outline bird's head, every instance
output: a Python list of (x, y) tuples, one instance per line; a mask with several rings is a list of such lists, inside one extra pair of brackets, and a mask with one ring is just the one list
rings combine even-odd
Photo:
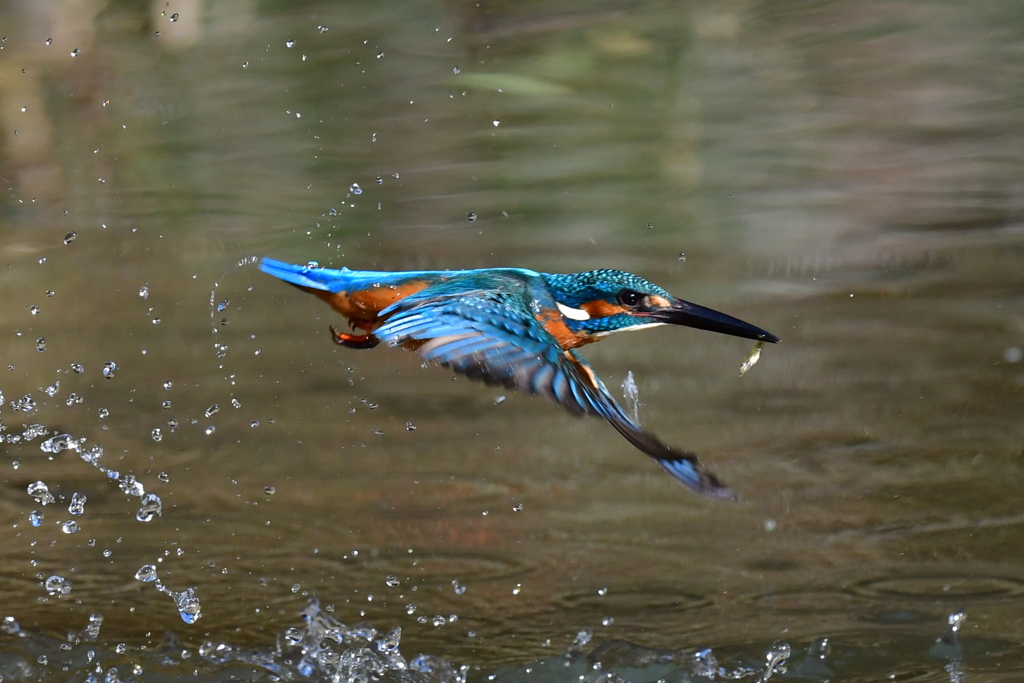
[(602, 269), (572, 274), (544, 275), (545, 279), (568, 326), (574, 332), (590, 334), (599, 337), (617, 332), (667, 324), (681, 325), (755, 340), (776, 343), (779, 338), (762, 329), (726, 314), (676, 298), (659, 286), (636, 275), (616, 270)]

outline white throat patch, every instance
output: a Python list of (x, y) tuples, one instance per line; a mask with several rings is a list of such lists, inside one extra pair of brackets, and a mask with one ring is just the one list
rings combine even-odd
[(595, 333), (595, 336), (599, 337), (603, 337), (620, 332), (628, 332), (641, 330), (664, 325), (667, 323), (657, 322), (646, 323), (623, 328), (605, 331)]
[(567, 318), (578, 321), (585, 321), (590, 319), (591, 317), (587, 312), (581, 309), (573, 308), (556, 301), (556, 305), (559, 311)]

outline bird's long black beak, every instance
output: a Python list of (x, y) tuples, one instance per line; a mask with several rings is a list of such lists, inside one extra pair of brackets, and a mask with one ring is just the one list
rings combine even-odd
[(653, 319), (659, 322), (686, 326), (765, 342), (776, 343), (780, 341), (778, 337), (762, 329), (743, 321), (712, 309), (678, 299), (669, 306), (651, 311), (648, 315)]

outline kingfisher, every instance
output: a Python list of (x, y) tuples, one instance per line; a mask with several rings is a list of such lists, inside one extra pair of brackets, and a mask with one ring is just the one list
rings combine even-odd
[(667, 324), (681, 325), (774, 344), (781, 339), (762, 329), (729, 315), (676, 298), (663, 288), (639, 276), (618, 270), (602, 269), (570, 274), (548, 274), (520, 268), (393, 272), (322, 268), (315, 261), (301, 266), (262, 257), (259, 269), (322, 299), (348, 320), (349, 332), (329, 326), (333, 342), (350, 349), (370, 349), (382, 342), (415, 351), (423, 360), (437, 363), (472, 379), (526, 393), (544, 396), (576, 415), (590, 414), (605, 418), (632, 445), (656, 461), (673, 478), (702, 496), (734, 499), (736, 495), (699, 461), (693, 453), (666, 445), (625, 412), (577, 349), (615, 333), (639, 330)]

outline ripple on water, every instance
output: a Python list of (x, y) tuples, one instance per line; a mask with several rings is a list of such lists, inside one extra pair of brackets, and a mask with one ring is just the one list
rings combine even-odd
[(871, 579), (850, 585), (848, 589), (852, 594), (878, 599), (902, 598), (933, 601), (937, 600), (966, 601), (997, 600), (1024, 595), (1024, 581), (1009, 577), (987, 576), (921, 575), (916, 576), (891, 577)]
[(641, 589), (618, 589), (613, 587), (604, 592), (569, 593), (554, 598), (555, 605), (569, 609), (585, 609), (613, 616), (641, 613), (648, 614), (697, 609), (709, 606), (713, 602), (706, 596), (684, 592), (667, 587), (662, 588), (652, 587)]
[(510, 578), (530, 573), (535, 567), (522, 561), (493, 555), (456, 553), (422, 552), (417, 551), (411, 554), (388, 554), (368, 558), (359, 565), (373, 577), (386, 575), (409, 576), (421, 581), (426, 580), (435, 580), (450, 586), (452, 581), (479, 581)]

